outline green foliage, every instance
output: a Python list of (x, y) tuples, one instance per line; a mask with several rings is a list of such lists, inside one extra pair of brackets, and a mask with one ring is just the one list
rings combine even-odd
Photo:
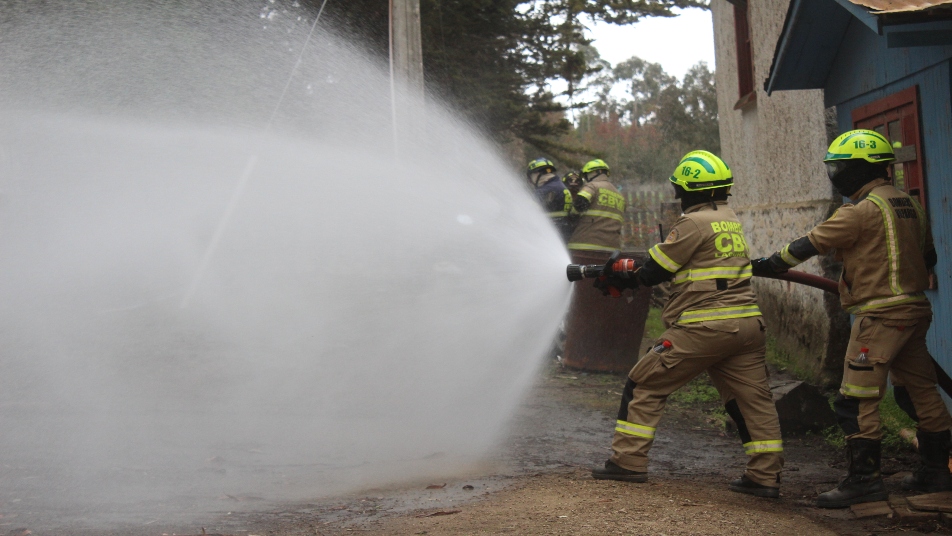
[[(558, 138), (572, 129), (565, 116), (566, 109), (548, 89), (552, 81), (561, 80), (567, 84), (566, 94), (571, 102), (582, 86), (606, 67), (585, 37), (585, 24), (601, 21), (616, 24), (631, 24), (646, 17), (675, 15), (674, 9), (707, 6), (707, 0), (421, 0), (421, 29), (425, 77), (428, 90), (441, 96), (500, 143), (517, 138), (548, 155), (568, 163), (575, 155), (599, 156), (599, 150)], [(389, 6), (388, 0), (350, 0), (328, 3), (325, 15), (341, 33), (356, 35), (371, 51), (383, 59), (387, 58)], [(316, 12), (323, 0), (305, 0), (305, 4)]]
[(661, 309), (657, 307), (650, 307), (648, 313), (645, 326), (644, 337), (653, 340), (659, 338), (664, 331), (664, 327), (661, 317)]
[(804, 367), (789, 352), (786, 346), (779, 344), (776, 339), (768, 332), (766, 339), (766, 344), (767, 348), (766, 357), (767, 362), (776, 367), (779, 371), (788, 373), (799, 379), (807, 381), (812, 381), (816, 379), (816, 375), (814, 371)]
[[(882, 451), (884, 456), (893, 456), (910, 453), (913, 449), (909, 441), (901, 437), (901, 430), (906, 429), (916, 429), (916, 424), (897, 404), (892, 390), (888, 390), (879, 406), (879, 410), (883, 435), (882, 440)], [(837, 425), (824, 430), (823, 435), (826, 442), (835, 448), (845, 448), (846, 443), (844, 434)], [(830, 396), (831, 408), (836, 396), (835, 394)]]
[(716, 389), (711, 383), (707, 374), (702, 374), (669, 396), (668, 401), (677, 405), (694, 405), (719, 404), (720, 400), (720, 396)]

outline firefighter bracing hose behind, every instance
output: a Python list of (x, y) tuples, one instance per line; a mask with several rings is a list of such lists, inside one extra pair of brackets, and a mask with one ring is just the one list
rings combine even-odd
[(744, 475), (729, 484), (732, 491), (770, 498), (779, 498), (780, 475), (784, 460), (778, 415), (767, 383), (765, 328), (750, 282), (752, 272), (742, 225), (726, 202), (734, 179), (729, 168), (722, 160), (708, 151), (694, 151), (685, 155), (670, 178), (684, 212), (663, 242), (649, 249), (650, 259), (640, 268), (630, 259), (611, 259), (595, 285), (607, 294), (617, 295), (619, 290), (671, 281), (671, 296), (661, 315), (666, 330), (629, 373), (616, 423), (611, 458), (592, 472), (593, 478), (638, 482), (647, 481), (648, 454), (668, 396), (706, 370), (737, 427), (749, 460)]
[(527, 179), (534, 189), (539, 201), (564, 240), (567, 240), (572, 231), (572, 227), (568, 219), (570, 210), (572, 206), (572, 195), (556, 174), (556, 168), (552, 161), (545, 158), (538, 158), (529, 162), (526, 172)]
[(829, 177), (838, 192), (856, 203), (843, 205), (832, 217), (769, 257), (753, 261), (755, 275), (780, 274), (814, 256), (834, 250), (843, 267), (839, 288), (842, 307), (855, 317), (844, 362), (843, 380), (833, 407), (847, 440), (849, 463), (848, 475), (835, 489), (818, 495), (817, 506), (836, 509), (858, 503), (886, 500), (888, 496), (880, 471), (882, 433), (878, 408), (886, 389), (886, 379), (891, 373), (896, 403), (917, 422), (920, 461), (917, 470), (901, 482), (903, 489), (932, 492), (952, 490), (949, 468), (952, 419), (937, 389), (937, 376), (925, 340), (932, 318), (931, 305), (924, 292), (929, 286), (928, 269), (936, 264), (937, 257), (928, 220), (918, 201), (892, 186), (887, 178), (887, 165), (896, 159), (889, 140), (873, 130), (852, 130), (841, 135), (830, 145), (825, 160)]
[[(640, 292), (626, 300), (605, 300), (598, 289), (586, 287), (575, 289), (565, 324), (565, 339), (562, 363), (573, 368), (595, 371), (627, 372), (633, 364), (641, 343), (645, 317), (648, 311), (648, 292)], [(626, 201), (611, 181), (611, 171), (605, 161), (598, 159), (587, 162), (581, 169), (580, 177), (582, 184), (574, 200), (570, 217), (576, 226), (567, 244), (572, 263), (586, 265), (604, 265), (615, 251), (622, 249), (622, 231)]]
[(614, 251), (620, 249), (622, 224), (624, 220), (625, 200), (614, 185), (609, 181), (610, 171), (609, 166), (600, 158), (584, 164), (580, 176), (583, 184), (574, 199), (569, 215), (574, 224), (574, 229), (568, 241), (568, 248), (573, 252), (600, 252), (606, 255), (603, 260)]

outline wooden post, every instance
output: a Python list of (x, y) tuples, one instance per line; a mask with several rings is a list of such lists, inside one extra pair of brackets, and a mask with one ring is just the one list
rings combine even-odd
[(407, 88), (414, 97), (422, 97), (424, 88), (423, 65), (421, 35), (421, 25), (420, 4), (419, 0), (391, 0), (391, 51), (392, 73), (395, 77), (397, 82)]
[(418, 0), (390, 0), (390, 63), (392, 123), (394, 156), (400, 156), (402, 139), (413, 139), (422, 127), (420, 109), (424, 96), (424, 84), (422, 54), (420, 5)]

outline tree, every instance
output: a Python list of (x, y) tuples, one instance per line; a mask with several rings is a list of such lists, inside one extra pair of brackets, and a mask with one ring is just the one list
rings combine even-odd
[[(425, 77), (428, 90), (441, 96), (498, 142), (521, 140), (555, 157), (566, 157), (582, 149), (568, 145), (557, 137), (571, 130), (571, 125), (565, 118), (565, 110), (548, 88), (553, 80), (564, 80), (567, 86), (566, 94), (571, 102), (587, 80), (608, 67), (596, 61), (589, 40), (584, 37), (585, 22), (602, 21), (617, 24), (630, 24), (649, 16), (674, 16), (673, 8), (706, 7), (707, 0), (421, 0), (422, 32)], [(350, 0), (327, 4), (328, 16), (345, 32), (361, 35), (371, 51), (385, 56), (387, 48), (388, 0)], [(323, 0), (306, 0), (315, 8)]]
[[(598, 74), (591, 83), (597, 98), (584, 109), (574, 130), (565, 137), (566, 145), (583, 145), (607, 159), (620, 177), (642, 181), (661, 181), (668, 177), (682, 155), (690, 150), (703, 149), (718, 153), (720, 149), (718, 132), (716, 94), (713, 74), (703, 62), (692, 67), (681, 81), (665, 72), (660, 65), (634, 57), (619, 64), (607, 74)], [(619, 86), (624, 88), (624, 97), (614, 97)]]

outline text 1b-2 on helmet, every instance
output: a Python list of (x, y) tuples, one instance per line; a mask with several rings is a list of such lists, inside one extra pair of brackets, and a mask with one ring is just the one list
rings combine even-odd
[(679, 186), (688, 192), (694, 192), (729, 187), (733, 184), (732, 172), (723, 160), (708, 151), (698, 150), (687, 153), (681, 160), (670, 178), (671, 182)]

